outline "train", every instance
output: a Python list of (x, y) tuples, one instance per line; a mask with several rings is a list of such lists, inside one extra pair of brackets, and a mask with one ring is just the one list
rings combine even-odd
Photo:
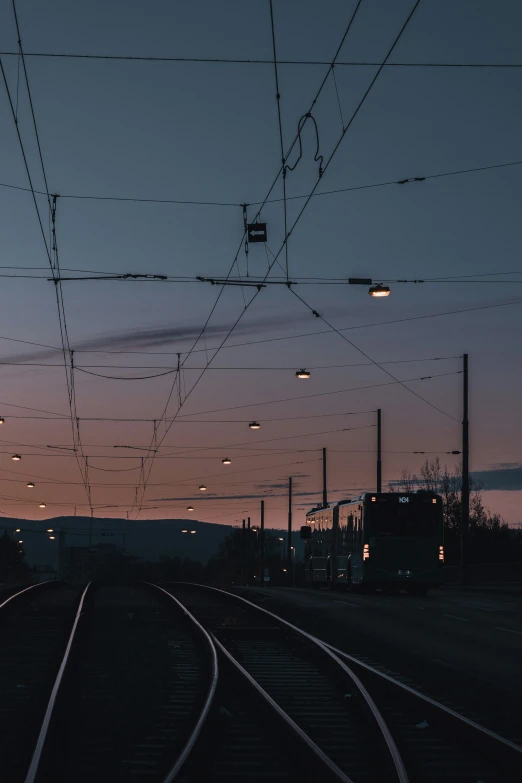
[(377, 589), (392, 591), (405, 590), (412, 595), (426, 595), (430, 589), (442, 585), (444, 561), (442, 497), (426, 489), (407, 493), (365, 493), (355, 498), (312, 508), (306, 513), (306, 524), (300, 529), (305, 545), (305, 579), (313, 587), (327, 586), (331, 588), (345, 586), (353, 590), (370, 591)]

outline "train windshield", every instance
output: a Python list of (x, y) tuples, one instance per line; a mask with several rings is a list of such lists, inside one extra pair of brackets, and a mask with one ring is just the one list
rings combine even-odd
[(434, 537), (438, 531), (440, 512), (439, 506), (430, 502), (412, 503), (401, 503), (394, 499), (384, 503), (372, 504), (368, 506), (366, 516), (371, 528), (371, 534), (378, 537), (385, 536), (404, 536), (427, 538)]

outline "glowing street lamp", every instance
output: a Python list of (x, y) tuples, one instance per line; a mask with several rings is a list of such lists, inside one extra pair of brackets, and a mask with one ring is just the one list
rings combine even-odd
[(54, 535), (50, 535), (52, 536), (49, 536), (49, 540), (55, 540), (56, 537)]
[(200, 485), (199, 488), (200, 491), (206, 491), (207, 489), (208, 488), (204, 485)]
[(192, 506), (188, 506), (187, 509), (189, 511), (194, 511), (194, 507)]
[(13, 454), (11, 458), (14, 461), (20, 461), (21, 459), (21, 455), (17, 454)]
[(27, 487), (30, 488), (34, 488), (35, 486), (34, 482), (31, 482), (31, 481), (27, 483)]
[(256, 429), (260, 429), (261, 426), (259, 422), (255, 421), (253, 421), (248, 424), (249, 428), (253, 430)]
[(42, 502), (39, 505), (40, 508), (46, 508), (46, 504)]
[(311, 374), (311, 372), (305, 369), (301, 369), (296, 372), (296, 377), (300, 379), (306, 379), (310, 378)]
[(191, 535), (192, 534), (196, 534), (197, 531), (195, 530), (190, 530)]
[(18, 533), (22, 531), (20, 530), (22, 529), (18, 528), (16, 530), (15, 528), (15, 533)]
[(5, 423), (5, 421), (4, 417), (0, 417), (0, 425)]
[(45, 532), (52, 533), (54, 532), (54, 529), (47, 529), (47, 531)]
[(370, 287), (368, 292), (370, 296), (375, 297), (386, 297), (390, 295), (390, 287), (378, 284)]
[(188, 530), (187, 529), (183, 529), (182, 528), (181, 533), (184, 534), (188, 533)]
[(227, 457), (226, 457), (222, 459), (222, 464), (226, 465), (230, 465), (232, 461)]

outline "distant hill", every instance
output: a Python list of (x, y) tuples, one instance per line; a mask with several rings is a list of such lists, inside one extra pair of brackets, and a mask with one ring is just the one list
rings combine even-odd
[[(21, 531), (17, 536), (22, 540), (26, 558), (30, 565), (56, 565), (58, 539), (51, 541), (45, 531), (50, 528), (65, 531), (65, 546), (85, 546), (89, 544), (89, 532), (92, 528), (92, 543), (112, 543), (133, 555), (155, 560), (163, 555), (173, 557), (188, 557), (206, 563), (210, 557), (217, 553), (221, 541), (232, 529), (231, 525), (213, 524), (190, 519), (139, 520), (135, 521), (110, 518), (95, 518), (91, 521), (90, 517), (56, 517), (42, 521), (11, 519), (5, 517), (0, 522), (0, 531), (5, 528), (9, 533), (20, 527)], [(180, 532), (183, 530), (196, 530), (195, 534)]]
[[(92, 523), (92, 544), (102, 543), (112, 543), (132, 555), (156, 561), (160, 556), (186, 557), (206, 563), (208, 559), (217, 553), (221, 541), (232, 530), (232, 526), (189, 519), (131, 520), (108, 518), (93, 518)], [(22, 541), (28, 563), (39, 567), (57, 565), (58, 539), (51, 541), (45, 531), (49, 528), (65, 531), (65, 546), (85, 546), (89, 544), (90, 517), (74, 517), (55, 517), (42, 521), (12, 519), (5, 517), (0, 520), (0, 534), (4, 528), (11, 534), (18, 527), (22, 531), (17, 535)], [(292, 537), (299, 556), (301, 543), (298, 531)], [(194, 534), (180, 532), (194, 530)], [(281, 535), (282, 531), (269, 531)]]

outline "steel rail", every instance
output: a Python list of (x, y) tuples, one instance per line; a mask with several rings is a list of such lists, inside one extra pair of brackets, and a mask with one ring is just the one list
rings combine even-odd
[(381, 737), (384, 741), (393, 763), (396, 779), (400, 783), (409, 783), (409, 777), (402, 758), (391, 733), (379, 709), (371, 696), (356, 674), (326, 645), (322, 641), (273, 613), (256, 605), (240, 596), (211, 586), (182, 582), (176, 583), (194, 588), (213, 591), (230, 599), (241, 602), (254, 609), (267, 615), (277, 622), (289, 628), (294, 632), (311, 642), (318, 647), (339, 666), (352, 682), (361, 695), (377, 726)]
[(328, 772), (333, 775), (333, 779), (341, 783), (353, 783), (352, 779), (348, 777), (292, 719), (257, 682), (248, 672), (219, 641), (212, 633), (213, 641), (220, 651), (235, 668), (248, 682), (250, 686), (254, 688), (259, 696), (268, 704), (271, 709), (277, 713), (278, 718), (284, 722), (291, 733), (313, 753), (315, 757)]
[(18, 592), (13, 594), (0, 604), (0, 610), (6, 606), (9, 602), (27, 592), (41, 586), (52, 584), (57, 584), (53, 581), (52, 583), (48, 582), (43, 582), (32, 585)]
[(83, 613), (83, 608), (86, 595), (92, 582), (89, 582), (83, 591), (64, 655), (54, 684), (39, 734), (28, 771), (25, 779), (25, 783), (34, 783), (37, 777), (44, 747), (58, 695), (63, 679), (64, 673), (68, 662), (79, 621)]
[(183, 614), (189, 618), (201, 634), (208, 647), (210, 653), (212, 673), (210, 686), (203, 706), (193, 729), (182, 751), (178, 757), (175, 763), (164, 778), (162, 779), (162, 783), (172, 783), (177, 777), (183, 768), (199, 737), (209, 714), (214, 698), (218, 681), (218, 664), (216, 648), (213, 640), (210, 635), (184, 605), (173, 595), (158, 585), (148, 582), (144, 582), (147, 586), (155, 588), (160, 591), (172, 601), (182, 610)]
[(478, 734), (477, 740), (487, 743), (490, 747), (495, 745), (506, 753), (506, 757), (519, 768), (522, 776), (522, 747), (517, 745), (503, 737), (411, 687), (369, 665), (349, 654), (321, 640), (317, 640), (337, 655), (348, 660), (352, 664), (365, 670), (390, 685), (402, 690), (407, 696), (423, 702), (429, 709), (438, 712), (455, 725), (458, 725), (469, 733)]

